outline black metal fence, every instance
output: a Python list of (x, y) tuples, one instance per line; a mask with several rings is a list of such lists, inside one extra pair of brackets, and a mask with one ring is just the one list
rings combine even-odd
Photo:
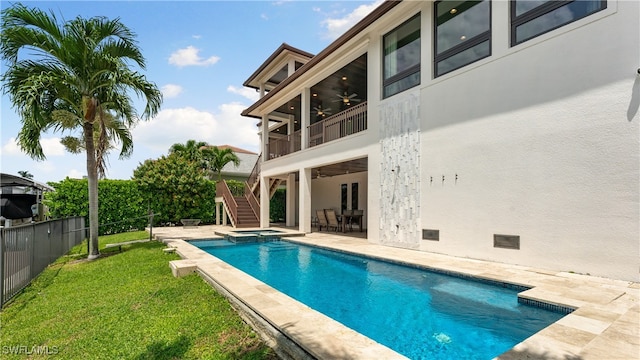
[(87, 237), (84, 217), (74, 217), (65, 219), (34, 223), (26, 225), (0, 229), (0, 309), (8, 301), (25, 287), (50, 264), (66, 253), (74, 246), (80, 243)]

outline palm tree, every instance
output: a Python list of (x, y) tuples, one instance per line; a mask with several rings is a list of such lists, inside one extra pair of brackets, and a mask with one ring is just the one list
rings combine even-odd
[(33, 179), (33, 175), (28, 171), (18, 171), (18, 174), (22, 177), (28, 179)]
[(203, 167), (203, 154), (202, 150), (206, 148), (209, 145), (205, 142), (198, 142), (194, 140), (189, 140), (184, 144), (176, 143), (171, 146), (169, 150), (169, 154), (175, 154), (180, 156), (184, 158), (189, 161), (197, 162), (199, 167)]
[[(127, 129), (135, 124), (139, 118), (147, 119), (156, 115), (162, 103), (162, 96), (157, 86), (129, 67), (131, 61), (143, 69), (146, 61), (136, 43), (134, 33), (117, 19), (113, 20), (102, 17), (86, 19), (79, 17), (60, 25), (53, 11), (48, 13), (36, 8), (30, 9), (20, 3), (2, 10), (2, 32), (0, 36), (0, 55), (9, 64), (2, 78), (3, 89), (9, 96), (14, 107), (21, 115), (22, 127), (18, 135), (18, 143), (22, 150), (36, 160), (46, 159), (39, 139), (42, 133), (50, 130), (61, 132), (73, 129), (80, 132), (84, 142), (89, 193), (89, 260), (98, 257), (98, 167), (99, 150), (107, 147), (107, 116), (102, 114), (109, 113)], [(132, 144), (130, 134), (125, 131), (119, 133), (123, 138), (120, 156), (125, 157), (130, 154)], [(141, 118), (135, 111), (130, 91), (147, 101)], [(106, 135), (95, 139), (96, 128)], [(18, 59), (27, 52), (31, 57)]]
[(222, 180), (221, 172), (225, 165), (232, 163), (236, 166), (240, 165), (240, 160), (237, 156), (232, 149), (228, 148), (221, 149), (215, 146), (211, 146), (213, 147), (208, 147), (202, 150), (206, 164), (206, 168), (214, 173), (218, 173), (218, 181)]
[[(107, 157), (109, 152), (116, 148), (115, 143), (120, 143), (122, 148), (120, 157), (123, 158), (129, 157), (133, 150), (133, 143), (131, 137), (130, 131), (123, 122), (118, 120), (109, 112), (104, 111), (96, 116), (102, 117), (96, 123), (101, 125), (94, 127), (93, 137), (96, 150), (96, 163), (98, 178), (101, 179), (106, 177)], [(60, 141), (68, 152), (75, 154), (79, 154), (86, 150), (85, 140), (83, 136), (73, 136), (69, 135), (63, 137)], [(53, 116), (62, 123), (61, 127), (67, 129), (73, 130), (77, 126), (73, 114), (60, 111), (54, 111)]]

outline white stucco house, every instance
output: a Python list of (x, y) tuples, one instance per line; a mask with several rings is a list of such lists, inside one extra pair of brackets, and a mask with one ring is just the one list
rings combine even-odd
[(638, 281), (640, 268), (640, 156), (640, 2), (621, 0), (539, 1), (522, 0), (500, 1), (387, 1), (315, 56), (283, 43), (243, 84), (259, 90), (262, 97), (242, 113), (259, 121), (262, 153), (257, 170), (257, 197), (260, 227), (269, 227), (269, 193), (274, 184), (287, 187), (287, 224), (311, 233), (313, 217), (317, 209), (363, 210), (367, 241), (387, 246)]

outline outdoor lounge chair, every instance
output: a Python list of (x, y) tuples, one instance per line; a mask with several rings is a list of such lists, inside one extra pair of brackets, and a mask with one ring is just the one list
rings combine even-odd
[(340, 226), (340, 224), (338, 221), (337, 216), (334, 210), (332, 209), (325, 209), (324, 211), (326, 215), (327, 223), (328, 221), (328, 227), (326, 228), (330, 229), (331, 227), (335, 227), (337, 233)]
[(324, 210), (316, 210), (318, 225), (318, 231), (322, 231), (323, 226), (324, 227), (328, 229), (328, 224), (326, 216)]

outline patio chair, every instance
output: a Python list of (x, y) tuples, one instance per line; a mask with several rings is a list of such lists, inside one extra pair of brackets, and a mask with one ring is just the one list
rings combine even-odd
[(328, 223), (327, 218), (325, 214), (324, 210), (316, 210), (317, 219), (318, 225), (318, 231), (322, 231), (322, 227), (325, 227), (327, 230), (328, 228)]
[(337, 216), (335, 210), (331, 209), (326, 209), (324, 210), (327, 219), (328, 225), (327, 229), (330, 229), (331, 227), (335, 227), (337, 233), (340, 226), (340, 224), (338, 221)]
[(360, 230), (362, 230), (363, 212), (363, 210), (352, 210), (352, 215), (349, 221), (350, 230), (353, 230), (353, 224), (356, 223), (359, 225)]
[(344, 223), (344, 226), (349, 226), (349, 227), (351, 231), (351, 219), (353, 214), (353, 210), (347, 210), (345, 209), (342, 211), (341, 218), (337, 219), (340, 221), (338, 222)]

